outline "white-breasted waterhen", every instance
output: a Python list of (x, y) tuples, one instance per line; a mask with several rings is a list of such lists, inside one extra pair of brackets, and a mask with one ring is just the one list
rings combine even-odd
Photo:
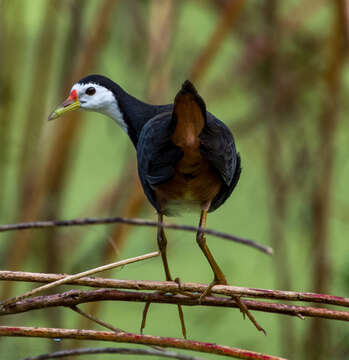
[[(162, 224), (164, 215), (169, 216), (174, 215), (184, 210), (193, 210), (201, 213), (199, 227), (205, 228), (207, 213), (215, 210), (222, 205), (231, 194), (239, 179), (241, 170), (239, 155), (236, 151), (233, 135), (227, 126), (206, 110), (205, 104), (190, 81), (185, 81), (176, 96), (173, 104), (163, 105), (153, 105), (145, 103), (128, 94), (118, 85), (108, 78), (100, 75), (90, 75), (78, 81), (72, 88), (69, 97), (49, 116), (49, 120), (57, 118), (67, 112), (78, 109), (82, 109), (99, 112), (115, 120), (128, 134), (136, 149), (139, 175), (145, 194), (158, 213), (158, 222)], [(215, 284), (227, 284), (225, 276), (216, 262), (207, 245), (204, 233), (199, 231), (195, 237), (214, 273), (214, 278), (203, 295), (207, 295)], [(166, 254), (167, 241), (163, 228), (159, 226), (157, 236), (158, 246), (160, 251), (167, 281), (172, 281)], [(251, 316), (244, 305), (238, 300), (241, 311)], [(182, 313), (179, 305), (179, 310), (184, 336), (185, 331)]]

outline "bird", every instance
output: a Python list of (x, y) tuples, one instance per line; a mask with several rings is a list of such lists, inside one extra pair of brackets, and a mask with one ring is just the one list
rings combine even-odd
[(50, 114), (49, 120), (53, 120), (68, 112), (79, 109), (97, 112), (107, 116), (115, 121), (128, 135), (136, 150), (139, 177), (146, 197), (155, 209), (158, 217), (157, 241), (167, 282), (173, 280), (167, 258), (167, 239), (162, 225), (164, 216), (174, 216), (188, 212), (199, 213), (200, 217), (196, 239), (213, 272), (213, 279), (202, 296), (209, 294), (213, 286), (219, 284), (227, 284), (226, 278), (207, 245), (205, 234), (202, 230), (206, 225), (207, 214), (216, 210), (230, 197), (239, 180), (241, 172), (241, 160), (236, 148), (233, 134), (225, 124), (206, 109), (206, 104), (190, 80), (185, 80), (175, 97), (173, 104), (159, 105), (148, 104), (129, 94), (113, 81), (102, 75), (92, 74), (81, 79), (73, 85), (67, 99)]

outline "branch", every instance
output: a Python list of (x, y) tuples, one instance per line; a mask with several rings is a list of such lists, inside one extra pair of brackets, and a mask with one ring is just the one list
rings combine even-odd
[(111, 324), (104, 321), (90, 314), (85, 312), (75, 305), (74, 305), (70, 307), (73, 311), (88, 319), (93, 322), (94, 322), (99, 325), (113, 331), (117, 333), (121, 332), (125, 332), (125, 331), (119, 328), (117, 328)]
[(174, 338), (135, 334), (129, 333), (119, 333), (104, 331), (73, 329), (47, 328), (27, 327), (0, 326), (0, 336), (23, 337), (55, 338), (64, 339), (95, 340), (151, 345), (155, 345), (196, 351), (201, 352), (227, 356), (242, 359), (267, 360), (287, 360), (279, 357), (243, 350), (226, 346), (219, 345), (212, 343), (203, 342)]
[(72, 275), (66, 276), (65, 277), (45, 285), (39, 287), (25, 293), (21, 295), (4, 301), (0, 303), (1, 307), (7, 306), (11, 304), (24, 299), (45, 290), (51, 289), (55, 287), (83, 277), (85, 276), (112, 269), (132, 263), (140, 261), (154, 257), (159, 255), (159, 252), (153, 252), (147, 254), (127, 259), (105, 265)]
[[(306, 292), (298, 292), (252, 288), (223, 285), (217, 285), (212, 288), (211, 293), (229, 296), (237, 296), (253, 298), (261, 298), (275, 300), (299, 301), (319, 303), (349, 307), (349, 298), (331, 295)], [(103, 288), (112, 288), (134, 290), (151, 290), (172, 293), (178, 292), (178, 286), (177, 282), (163, 281), (131, 280), (124, 280), (93, 277), (85, 277), (79, 279), (67, 282), (66, 284)], [(14, 271), (0, 271), (0, 281), (13, 281), (40, 282), (42, 283), (55, 281), (66, 277), (67, 275), (38, 273)], [(207, 288), (207, 284), (191, 283), (181, 282), (181, 290), (196, 293), (202, 293)]]
[[(118, 328), (117, 328), (111, 324), (104, 321), (98, 318), (93, 315), (86, 312), (80, 309), (79, 307), (75, 306), (71, 306), (70, 309), (71, 309), (82, 316), (83, 317), (91, 321), (116, 333), (125, 332), (125, 330)], [(156, 350), (161, 351), (165, 351), (162, 347), (156, 346), (149, 346)]]
[[(158, 293), (133, 292), (107, 289), (100, 289), (91, 291), (73, 290), (57, 294), (36, 297), (23, 300), (0, 309), (0, 316), (3, 315), (15, 314), (37, 309), (61, 306), (70, 307), (85, 303), (99, 301), (120, 301), (135, 302), (158, 303), (175, 304), (191, 306), (212, 306), (221, 307), (240, 308), (235, 300), (231, 298), (207, 296), (203, 299), (190, 297), (183, 295), (169, 295)], [(249, 310), (254, 310), (272, 313), (276, 313), (300, 317), (303, 320), (305, 316), (345, 321), (349, 321), (349, 312), (333, 310), (317, 307), (310, 307), (281, 304), (250, 300), (243, 300)]]
[(60, 351), (44, 354), (37, 356), (32, 357), (28, 357), (22, 360), (41, 360), (54, 359), (66, 357), (71, 356), (88, 355), (95, 354), (118, 354), (141, 355), (147, 355), (184, 360), (202, 360), (202, 358), (195, 357), (177, 353), (170, 351), (164, 351), (145, 349), (114, 348), (105, 347), (103, 348), (87, 348), (67, 350)]
[(273, 249), (269, 247), (259, 244), (252, 240), (246, 239), (225, 233), (214, 230), (185, 225), (169, 224), (165, 224), (147, 220), (133, 218), (114, 217), (110, 218), (95, 218), (75, 219), (69, 220), (47, 221), (26, 222), (14, 224), (0, 225), (0, 232), (19, 230), (57, 227), (78, 226), (96, 225), (118, 223), (137, 226), (158, 227), (194, 232), (201, 232), (252, 247), (265, 253), (270, 255), (273, 254)]

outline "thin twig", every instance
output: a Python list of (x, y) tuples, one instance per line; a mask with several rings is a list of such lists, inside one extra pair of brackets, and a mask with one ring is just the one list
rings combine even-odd
[(147, 355), (156, 356), (181, 360), (204, 360), (201, 358), (180, 354), (175, 352), (169, 351), (161, 351), (149, 349), (140, 349), (118, 348), (105, 347), (103, 348), (87, 348), (66, 350), (54, 352), (32, 357), (28, 357), (22, 360), (44, 360), (61, 358), (71, 356), (87, 355), (98, 354), (112, 354), (135, 355)]
[[(106, 322), (82, 310), (75, 305), (74, 305), (70, 307), (71, 309), (84, 317), (100, 325), (101, 326), (113, 331), (117, 333), (124, 332), (126, 332), (123, 330), (115, 327), (109, 323)], [(158, 346), (150, 346), (154, 349), (158, 351), (164, 351), (164, 349)]]
[(225, 233), (210, 229), (200, 228), (193, 226), (173, 224), (166, 224), (148, 220), (134, 218), (112, 217), (110, 218), (90, 218), (66, 220), (48, 221), (40, 221), (20, 223), (14, 224), (0, 225), (0, 232), (19, 230), (46, 228), (57, 227), (76, 226), (99, 225), (104, 224), (119, 223), (138, 226), (159, 227), (193, 232), (197, 232), (199, 231), (214, 236), (229, 240), (252, 247), (265, 253), (270, 255), (273, 254), (273, 249), (262, 245), (252, 240), (239, 237)]
[[(20, 301), (10, 305), (8, 307), (0, 309), (0, 316), (19, 313), (33, 310), (60, 306), (71, 307), (79, 304), (97, 301), (120, 301), (135, 302), (176, 304), (191, 306), (212, 306), (219, 307), (240, 308), (235, 299), (231, 298), (212, 296), (207, 296), (203, 299), (188, 297), (184, 295), (168, 295), (158, 292), (152, 293), (115, 290), (102, 288), (102, 289), (88, 291), (76, 290), (72, 290), (62, 293), (44, 296), (40, 296)], [(321, 307), (317, 307), (299, 306), (275, 303), (250, 300), (244, 300), (244, 304), (251, 310), (295, 316), (299, 317), (303, 316), (345, 321), (349, 321), (349, 311), (344, 311), (332, 310)]]
[[(299, 292), (276, 290), (253, 288), (225, 285), (217, 285), (211, 288), (211, 293), (229, 296), (237, 296), (253, 298), (261, 298), (275, 300), (298, 301), (328, 304), (349, 307), (349, 298), (331, 295), (306, 292)], [(67, 282), (67, 284), (103, 288), (112, 288), (134, 290), (149, 290), (166, 292), (170, 293), (174, 293), (178, 292), (178, 286), (177, 282), (163, 281), (133, 280), (126, 280), (102, 278), (86, 277)], [(38, 273), (14, 271), (0, 271), (0, 281), (6, 281), (45, 282), (50, 282), (65, 278), (67, 275)], [(192, 283), (186, 282), (181, 282), (181, 290), (194, 293), (201, 293), (207, 288), (207, 284)]]
[(99, 319), (92, 315), (85, 312), (79, 308), (75, 305), (72, 305), (70, 308), (74, 311), (92, 321), (104, 327), (117, 333), (121, 332), (125, 332), (124, 331), (118, 328), (114, 327), (114, 326)]
[(170, 347), (180, 349), (184, 349), (227, 356), (240, 359), (269, 360), (286, 360), (279, 357), (263, 354), (211, 343), (175, 338), (164, 337), (126, 333), (119, 333), (104, 331), (73, 329), (47, 328), (29, 327), (0, 326), (0, 336), (23, 337), (55, 338), (64, 339), (95, 340), (151, 345), (157, 345), (165, 347)]
[(140, 332), (143, 336), (143, 330), (145, 329), (147, 316), (151, 302), (146, 302), (144, 309), (143, 308), (142, 319), (140, 328)]
[(16, 297), (6, 300), (0, 303), (0, 307), (6, 307), (16, 302), (24, 299), (45, 290), (51, 289), (59, 285), (61, 285), (73, 280), (81, 278), (85, 276), (112, 269), (121, 266), (151, 258), (159, 255), (159, 252), (153, 252), (147, 254), (127, 259), (105, 265), (76, 274), (65, 277), (61, 279), (34, 289)]

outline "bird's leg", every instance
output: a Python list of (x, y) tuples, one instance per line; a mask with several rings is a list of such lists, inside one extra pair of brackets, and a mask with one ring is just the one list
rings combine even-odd
[[(216, 262), (211, 252), (208, 247), (206, 242), (206, 238), (204, 232), (198, 230), (196, 239), (199, 246), (203, 252), (209, 263), (214, 273), (214, 278), (208, 287), (200, 297), (200, 299), (204, 298), (205, 296), (209, 294), (213, 286), (219, 284), (226, 285), (227, 283), (226, 279), (222, 271)], [(205, 208), (201, 212), (199, 227), (204, 229), (206, 225), (207, 211)]]
[[(227, 285), (226, 279), (222, 271), (216, 262), (206, 243), (205, 235), (202, 231), (198, 231), (197, 236), (197, 241), (200, 247), (208, 261), (214, 273), (214, 279), (200, 296), (200, 301), (206, 296), (210, 294), (212, 287), (218, 284)], [(245, 318), (245, 314), (260, 332), (261, 331), (266, 335), (265, 331), (258, 323), (253, 316), (249, 311), (245, 303), (237, 295), (231, 298), (233, 298)], [(202, 209), (199, 226), (201, 228), (205, 228), (207, 215), (207, 209)]]
[[(168, 281), (173, 281), (170, 272), (168, 264), (166, 251), (167, 247), (167, 239), (163, 227), (158, 226), (157, 236), (158, 246), (161, 256), (165, 273), (166, 279)], [(183, 337), (186, 338), (186, 329), (184, 319), (183, 311), (181, 305), (177, 305), (182, 331)], [(141, 328), (141, 334), (145, 327), (147, 314), (150, 306), (150, 301), (145, 306), (143, 313)], [(158, 213), (158, 223), (161, 224), (163, 223), (163, 215)], [(175, 279), (179, 287), (180, 288), (179, 280)], [(162, 293), (164, 292), (159, 292)]]
[[(157, 237), (158, 245), (161, 255), (163, 263), (166, 279), (168, 281), (173, 281), (177, 283), (178, 285), (178, 292), (175, 292), (188, 296), (196, 296), (191, 293), (183, 290), (182, 291), (180, 280), (178, 277), (173, 280), (171, 275), (170, 272), (168, 264), (166, 251), (167, 247), (167, 240), (163, 227), (159, 226), (158, 229)], [(163, 217), (160, 213), (158, 216), (158, 221), (161, 225), (163, 221)]]
[[(158, 248), (159, 248), (162, 260), (166, 278), (167, 281), (173, 281), (170, 272), (168, 264), (166, 251), (167, 247), (167, 240), (163, 227), (159, 226), (157, 230), (157, 236)], [(159, 213), (158, 218), (158, 223), (161, 224), (163, 223), (163, 215)]]

